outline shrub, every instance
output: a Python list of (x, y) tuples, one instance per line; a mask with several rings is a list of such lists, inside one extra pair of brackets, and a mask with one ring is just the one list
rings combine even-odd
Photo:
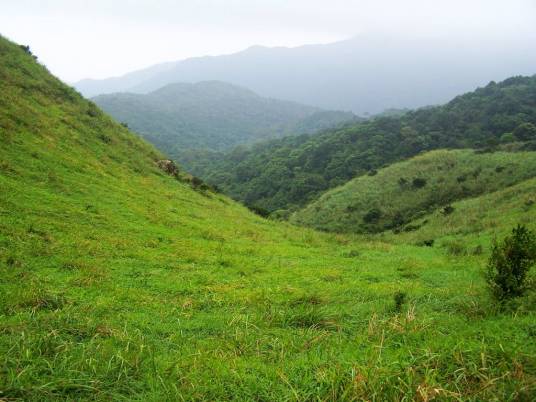
[(402, 307), (406, 300), (406, 293), (399, 291), (397, 291), (394, 295), (393, 297), (394, 301), (394, 308), (396, 312), (400, 313), (402, 309)]
[(531, 140), (536, 139), (536, 127), (534, 124), (530, 123), (523, 123), (518, 126), (513, 132), (514, 137), (521, 141), (527, 141)]
[(34, 58), (34, 60), (37, 60), (37, 56), (34, 55), (31, 50), (29, 46), (27, 45), (19, 45), (20, 48), (26, 53)]
[(425, 187), (427, 183), (426, 179), (422, 178), (414, 178), (412, 182), (413, 187), (416, 188), (421, 188)]
[(190, 180), (191, 185), (194, 189), (199, 187), (203, 184), (204, 184), (203, 180), (195, 176), (193, 176)]
[(494, 242), (491, 255), (487, 265), (486, 279), (492, 293), (495, 298), (500, 301), (520, 296), (525, 292), (527, 275), (530, 269), (536, 262), (536, 236), (523, 225), (519, 225), (512, 230), (511, 236), (507, 236), (501, 243)]
[(442, 207), (441, 213), (445, 216), (450, 214), (454, 212), (455, 208), (450, 205), (448, 205), (443, 208)]
[(501, 143), (508, 143), (515, 142), (516, 138), (514, 137), (513, 133), (504, 133), (500, 138)]
[(406, 232), (410, 232), (415, 231), (421, 228), (422, 225), (415, 224), (410, 224), (406, 226), (402, 229)]
[(246, 205), (247, 208), (254, 213), (262, 217), (266, 218), (270, 216), (270, 212), (266, 209), (257, 205)]
[(98, 136), (99, 139), (103, 142), (107, 144), (110, 144), (112, 141), (111, 137), (110, 137), (103, 133), (100, 133)]
[(482, 172), (482, 168), (480, 167), (478, 167), (471, 172), (471, 173), (473, 177), (474, 179), (475, 177), (475, 179), (479, 177)]
[(92, 102), (88, 101), (88, 108), (86, 112), (87, 115), (91, 117), (98, 117), (100, 113), (98, 107)]
[(382, 215), (382, 211), (377, 208), (374, 208), (370, 210), (363, 216), (363, 221), (366, 223), (377, 223), (380, 219)]
[(343, 257), (352, 258), (358, 257), (361, 255), (360, 251), (356, 250), (349, 250), (351, 251), (343, 252), (342, 255)]
[(403, 226), (406, 222), (406, 220), (403, 215), (399, 210), (394, 216), (391, 222), (391, 224), (386, 228), (394, 228)]

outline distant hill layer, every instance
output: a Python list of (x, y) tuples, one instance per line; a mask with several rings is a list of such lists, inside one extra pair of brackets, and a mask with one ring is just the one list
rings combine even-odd
[(444, 103), (456, 95), (483, 85), (492, 80), (501, 80), (514, 75), (530, 75), (536, 73), (536, 54), (529, 38), (520, 39), (504, 37), (501, 41), (474, 39), (396, 37), (368, 34), (343, 41), (324, 45), (310, 45), (293, 48), (255, 46), (240, 52), (222, 56), (193, 58), (156, 66), (119, 77), (103, 80), (83, 80), (74, 85), (86, 96), (117, 92), (132, 92), (147, 93), (174, 82), (196, 82), (210, 80), (218, 80), (246, 87), (263, 96), (288, 100), (332, 110), (350, 110), (361, 115), (367, 112), (374, 114), (389, 108), (414, 108), (432, 104)]
[(172, 157), (182, 160), (181, 156), (191, 149), (226, 150), (236, 145), (298, 133), (309, 133), (329, 127), (335, 126), (344, 121), (355, 120), (356, 116), (348, 112), (324, 111), (316, 108), (295, 103), (260, 97), (250, 90), (221, 82), (209, 81), (194, 84), (178, 83), (169, 85), (148, 94), (121, 93), (99, 96), (93, 99), (101, 108), (137, 132)]
[(324, 194), (320, 198), (292, 216), (291, 221), (327, 231), (360, 233), (377, 232), (392, 229), (399, 231), (412, 230), (407, 224), (418, 217), (441, 207), (445, 215), (451, 213), (450, 204), (456, 201), (500, 190), (536, 176), (536, 152), (514, 152), (476, 153), (470, 150), (457, 150), (449, 151), (439, 150), (427, 153), (382, 169), (372, 176), (364, 175)]
[(225, 154), (196, 155), (190, 163), (193, 172), (201, 176), (236, 198), (270, 211), (282, 209), (291, 210), (304, 206), (326, 190), (343, 184), (353, 178), (424, 151), (443, 148), (477, 148), (493, 147), (501, 143), (536, 140), (536, 76), (528, 77), (514, 77), (499, 83), (493, 82), (472, 92), (457, 97), (443, 106), (425, 108), (399, 115), (382, 117), (324, 132), (319, 135), (282, 138), (248, 148), (239, 148)]

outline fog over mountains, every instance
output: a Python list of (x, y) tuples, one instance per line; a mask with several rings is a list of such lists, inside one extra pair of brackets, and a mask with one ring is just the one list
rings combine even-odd
[(388, 108), (412, 108), (445, 102), (456, 95), (486, 84), (491, 80), (499, 81), (509, 76), (533, 74), (536, 70), (536, 53), (530, 41), (519, 41), (511, 39), (481, 41), (474, 39), (448, 40), (431, 37), (425, 38), (409, 38), (380, 35), (362, 35), (351, 39), (325, 45), (309, 45), (293, 48), (254, 46), (235, 54), (195, 58), (157, 65), (119, 77), (101, 80), (84, 80), (75, 84), (76, 88), (86, 96), (126, 91), (130, 92), (147, 93), (173, 82), (195, 82), (207, 80), (219, 80), (246, 87), (263, 96), (294, 101), (328, 109), (349, 110), (359, 114), (380, 112)]

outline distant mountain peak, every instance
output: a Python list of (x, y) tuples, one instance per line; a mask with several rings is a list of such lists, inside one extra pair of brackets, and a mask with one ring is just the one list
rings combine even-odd
[(223, 81), (247, 88), (264, 97), (287, 100), (333, 110), (351, 110), (359, 115), (368, 112), (375, 114), (387, 109), (416, 108), (431, 104), (441, 104), (455, 96), (487, 83), (492, 80), (501, 80), (514, 75), (532, 75), (536, 64), (536, 54), (526, 42), (507, 39), (498, 43), (492, 40), (484, 41), (468, 40), (462, 44), (445, 38), (435, 38), (383, 35), (367, 32), (342, 41), (325, 44), (313, 44), (294, 47), (271, 47), (256, 45), (233, 54), (192, 58), (168, 64), (160, 72), (157, 66), (113, 79), (78, 83), (74, 85), (86, 96), (115, 92), (149, 93), (172, 82), (197, 82), (211, 80)]

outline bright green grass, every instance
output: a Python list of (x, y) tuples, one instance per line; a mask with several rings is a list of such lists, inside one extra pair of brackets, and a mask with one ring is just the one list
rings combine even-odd
[[(153, 162), (162, 156), (59, 83), (15, 46), (0, 38), (0, 330), (0, 399), (32, 401), (55, 400), (376, 400), (531, 400), (536, 391), (536, 325), (533, 292), (502, 313), (491, 304), (480, 273), (486, 256), (449, 257), (443, 250), (326, 234), (261, 219), (223, 196), (193, 191), (187, 184), (161, 173)], [(394, 310), (393, 295), (400, 290), (408, 295), (400, 313)]]
[[(500, 152), (479, 154), (471, 150), (436, 150), (386, 167), (373, 176), (361, 176), (336, 189), (330, 191), (325, 194), (292, 217), (291, 221), (319, 229), (338, 232), (376, 232), (392, 228), (402, 228), (411, 221), (440, 207), (455, 201), (499, 190), (536, 176), (536, 152)], [(414, 184), (414, 179), (423, 179), (424, 186), (420, 187)], [(366, 215), (376, 210), (376, 219), (367, 219)]]

